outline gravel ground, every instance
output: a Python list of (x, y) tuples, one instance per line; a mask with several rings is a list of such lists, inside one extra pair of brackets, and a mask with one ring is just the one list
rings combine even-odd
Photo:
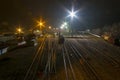
[[(21, 47), (12, 51), (8, 52), (7, 53), (0, 56), (0, 80), (22, 80), (26, 72), (26, 71), (30, 64), (33, 58), (33, 56), (35, 52), (35, 50), (38, 48), (36, 47), (31, 46), (29, 47)], [(16, 76), (18, 77), (13, 77)]]

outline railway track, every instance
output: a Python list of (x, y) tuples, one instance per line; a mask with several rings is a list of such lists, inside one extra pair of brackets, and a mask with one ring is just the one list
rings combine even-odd
[[(24, 80), (78, 80), (83, 79), (79, 76), (77, 75), (82, 74), (82, 77), (87, 80), (102, 80), (97, 72), (95, 68), (87, 58), (87, 56), (91, 56), (92, 58), (96, 58), (100, 56), (105, 58), (105, 60), (107, 60), (111, 64), (115, 66), (119, 66), (119, 62), (115, 60), (115, 59), (108, 55), (104, 53), (101, 53), (99, 49), (98, 51), (98, 48), (92, 46), (90, 47), (86, 45), (88, 45), (86, 42), (85, 47), (82, 47), (83, 44), (80, 44), (79, 40), (73, 40), (75, 39), (70, 40), (66, 40), (65, 44), (61, 45), (58, 45), (57, 40), (55, 39), (49, 38), (47, 38), (43, 40), (39, 48), (34, 56), (33, 60), (30, 66), (27, 70), (26, 74), (24, 78)], [(89, 53), (93, 52), (88, 49), (93, 49), (94, 51), (94, 53), (93, 54), (89, 54)], [(63, 75), (59, 70), (61, 69), (59, 69), (60, 67), (63, 71)], [(61, 56), (62, 56), (60, 60), (62, 61), (60, 61), (58, 60), (61, 54)], [(59, 46), (61, 46), (61, 49), (59, 50), (58, 51)], [(60, 63), (64, 63), (60, 65), (62, 66), (57, 65)], [(58, 52), (61, 51), (60, 53), (58, 56)], [(60, 78), (60, 74), (61, 74), (62, 79)], [(83, 37), (82, 39), (84, 39)], [(15, 80), (14, 78), (13, 80)], [(87, 39), (86, 40), (87, 42)], [(76, 71), (77, 70), (79, 71)]]
[[(34, 56), (31, 64), (27, 64), (23, 66), (21, 67), (23, 68), (19, 67), (16, 68), (17, 70), (10, 72), (12, 74), (8, 75), (7, 80), (33, 80), (33, 79), (35, 75), (36, 70), (38, 62), (39, 62), (39, 58), (38, 55), (40, 55), (39, 52), (43, 47), (42, 47), (44, 43), (44, 39), (41, 40), (43, 41), (39, 41), (43, 43), (40, 43), (40, 45), (38, 49), (33, 55)], [(21, 66), (21, 65), (20, 64), (20, 66)], [(29, 67), (29, 68), (28, 69), (28, 67)], [(34, 68), (33, 69), (33, 67), (34, 67)]]
[(71, 62), (70, 55), (69, 55), (67, 47), (64, 45), (63, 46), (63, 50), (62, 48), (63, 53), (61, 54), (63, 54), (63, 58), (65, 70), (66, 76), (66, 80), (76, 80), (76, 78), (74, 70)]
[[(44, 70), (44, 75), (41, 80), (57, 80), (57, 77), (55, 76), (56, 74), (56, 53), (57, 47), (56, 49), (57, 43), (57, 42), (52, 39), (53, 40), (49, 39), (48, 40), (48, 45), (47, 50), (48, 48), (47, 52), (47, 56), (46, 54), (47, 58), (47, 59)], [(54, 76), (54, 77), (53, 78), (53, 76)]]
[(44, 48), (45, 42), (45, 38), (44, 38), (40, 46), (36, 52), (31, 64), (30, 65), (28, 69), (24, 78), (24, 80), (34, 80), (35, 76), (36, 75), (39, 64), (42, 53)]
[[(32, 61), (30, 65), (29, 63), (29, 69), (27, 66), (28, 66), (27, 64), (24, 70), (19, 70), (14, 72), (14, 76), (17, 76), (15, 77), (9, 77), (9, 79), (7, 80), (19, 80), (22, 78), (18, 79), (18, 75), (22, 75), (19, 73), (25, 73), (24, 79), (21, 80), (107, 80), (107, 78), (104, 79), (103, 74), (101, 73), (105, 73), (105, 75), (109, 76), (112, 72), (109, 74), (110, 69), (115, 71), (119, 70), (119, 58), (118, 60), (111, 56), (111, 54), (107, 54), (106, 51), (102, 51), (102, 49), (108, 49), (104, 47), (101, 49), (98, 48), (100, 47), (95, 47), (97, 43), (98, 42), (92, 42), (92, 40), (90, 44), (89, 40), (83, 37), (82, 35), (82, 39), (78, 40), (74, 39), (66, 39), (65, 43), (63, 45), (59, 45), (56, 38), (47, 38), (41, 39), (41, 43), (38, 49), (35, 53)], [(104, 68), (107, 68), (110, 64), (110, 67), (104, 71)], [(104, 72), (99, 72), (102, 70)], [(82, 40), (83, 40), (83, 42), (79, 41)], [(97, 45), (100, 46), (101, 48), (101, 45)], [(107, 62), (108, 64), (108, 65), (106, 64)], [(115, 76), (111, 77), (114, 78), (114, 77)], [(112, 80), (111, 78), (110, 80)], [(92, 46), (89, 46), (90, 45)], [(109, 51), (110, 53), (110, 50)], [(103, 65), (100, 65), (101, 64)], [(116, 73), (117, 75), (117, 72)]]
[[(110, 54), (111, 52), (108, 53), (108, 52), (102, 50), (96, 46), (92, 44), (90, 45), (92, 46), (88, 46), (87, 43), (83, 45), (87, 45), (85, 47), (90, 50), (91, 50), (95, 51), (93, 52), (96, 57), (100, 57), (99, 56), (103, 58), (104, 58), (104, 60), (108, 62), (111, 66), (115, 68), (119, 68), (120, 67), (120, 63), (117, 59), (113, 58)], [(78, 46), (81, 47), (80, 42)], [(87, 39), (86, 42), (88, 42)], [(105, 49), (107, 49), (106, 46)], [(87, 49), (86, 51), (88, 51)], [(118, 55), (117, 57), (119, 57)], [(79, 42), (79, 41), (78, 40), (78, 42)], [(103, 47), (104, 47), (104, 46), (103, 45)], [(85, 49), (85, 48), (84, 47), (84, 49)]]
[[(72, 56), (73, 56), (75, 57), (71, 60), (75, 59), (77, 59), (73, 61), (74, 64), (75, 62), (78, 67), (78, 69), (81, 65), (81, 67), (87, 75), (85, 76), (88, 76), (89, 80), (101, 80), (94, 68), (92, 66), (85, 57), (86, 56), (82, 55), (82, 54), (79, 50), (78, 51), (79, 47), (77, 47), (74, 45), (72, 44), (74, 43), (69, 42), (68, 45), (69, 49), (73, 50), (72, 51)], [(80, 64), (76, 63), (76, 62), (77, 60), (79, 63)], [(84, 62), (82, 63), (82, 65), (80, 61)], [(80, 79), (75, 79), (78, 80)]]

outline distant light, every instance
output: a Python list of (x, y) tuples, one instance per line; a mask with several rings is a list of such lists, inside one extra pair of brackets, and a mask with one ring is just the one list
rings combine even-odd
[(69, 23), (65, 22), (62, 24), (64, 27), (68, 25), (68, 24)]
[(41, 26), (43, 26), (43, 23), (41, 22), (38, 24)]
[(109, 36), (105, 35), (104, 38), (105, 40), (109, 40)]
[(45, 28), (45, 22), (41, 19), (36, 21), (37, 22), (37, 26), (40, 27), (40, 31), (44, 26)]
[(36, 26), (44, 26), (44, 23), (40, 21), (36, 22), (39, 24)]
[(20, 33), (22, 33), (22, 29), (19, 27), (18, 29), (17, 27), (17, 32)]
[(18, 32), (21, 32), (21, 29), (19, 27)]
[(62, 24), (60, 28), (63, 29), (64, 28), (64, 24)]
[(70, 15), (72, 18), (76, 16), (75, 14), (77, 14), (72, 10), (70, 13)]
[(68, 23), (66, 22), (64, 22), (61, 26), (60, 28), (62, 29), (67, 28)]
[(73, 6), (71, 10), (66, 9), (69, 14), (67, 17), (71, 17), (72, 20), (74, 17), (78, 19), (77, 13), (81, 10), (80, 9), (76, 10), (74, 10)]
[(65, 27), (61, 26), (60, 29), (63, 29)]
[(51, 26), (49, 26), (49, 29), (51, 29)]
[(35, 31), (38, 33), (41, 31), (37, 30)]

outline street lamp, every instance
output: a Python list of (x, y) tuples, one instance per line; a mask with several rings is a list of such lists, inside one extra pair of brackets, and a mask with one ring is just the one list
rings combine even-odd
[(18, 34), (23, 33), (22, 28), (19, 26), (16, 30)]
[(80, 11), (78, 10), (74, 11), (74, 9), (73, 7), (71, 11), (68, 10), (69, 15), (67, 16), (70, 17), (71, 17), (70, 27), (71, 27), (71, 36), (73, 36), (72, 32), (73, 33), (72, 29), (73, 31), (73, 29), (71, 25), (72, 23), (73, 18), (78, 18), (76, 14)]
[(70, 16), (72, 20), (74, 17), (77, 18), (77, 15), (75, 14), (77, 14), (79, 10), (74, 11), (74, 9), (73, 7), (71, 11), (68, 10), (69, 15), (68, 16), (69, 18)]
[(41, 22), (40, 21), (39, 26), (43, 26), (43, 23)]
[(38, 26), (41, 34), (42, 34), (46, 31), (43, 31), (45, 26), (45, 20), (44, 22), (42, 19), (36, 21), (37, 23), (37, 28)]
[(41, 27), (40, 28), (41, 31), (42, 27), (44, 27), (44, 23), (46, 23), (40, 19), (41, 20), (37, 21), (37, 26)]
[(75, 16), (76, 18), (76, 13), (72, 10), (69, 14), (69, 15), (71, 18), (72, 20)]
[(17, 29), (18, 33), (21, 33), (22, 32), (21, 28), (19, 28)]
[(19, 37), (23, 32), (22, 28), (19, 26), (20, 27), (16, 28), (16, 35), (17, 33)]
[(49, 30), (50, 29), (53, 27), (49, 26)]

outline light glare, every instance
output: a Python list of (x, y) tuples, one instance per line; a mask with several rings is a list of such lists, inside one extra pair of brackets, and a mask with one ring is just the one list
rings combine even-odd
[(72, 18), (76, 16), (75, 14), (77, 14), (72, 10), (70, 13), (70, 15)]

